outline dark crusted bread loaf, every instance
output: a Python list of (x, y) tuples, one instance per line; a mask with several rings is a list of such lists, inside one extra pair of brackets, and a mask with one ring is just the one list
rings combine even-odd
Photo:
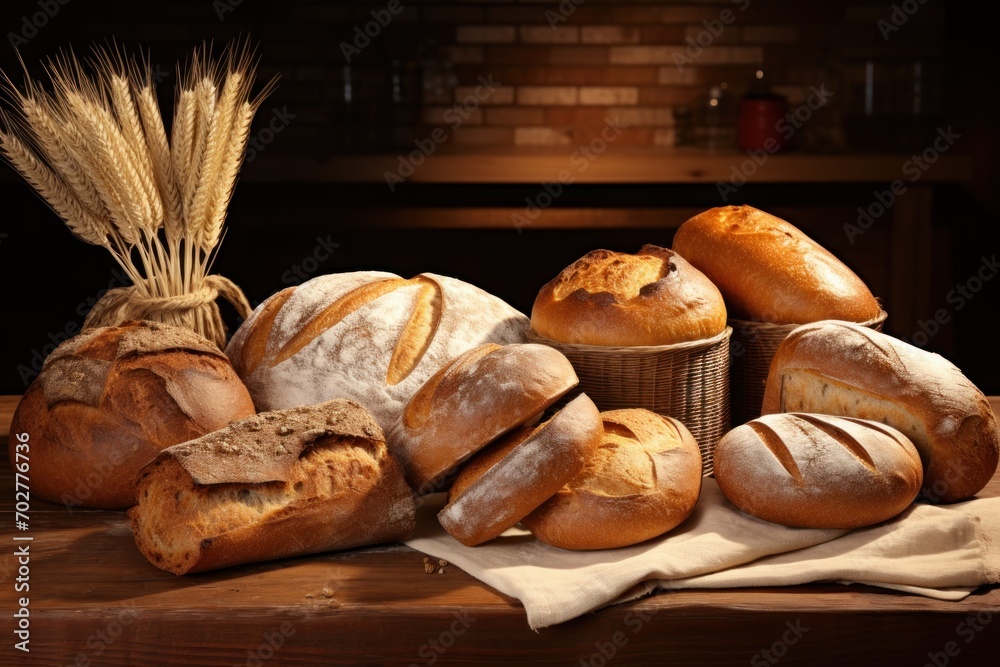
[(187, 329), (153, 322), (135, 321), (112, 327), (92, 328), (62, 343), (47, 358), (40, 374), (27, 390), (14, 415), (10, 433), (28, 432), (32, 444), (31, 494), (66, 505), (125, 510), (133, 504), (135, 479), (140, 468), (165, 448), (193, 439), (254, 414), (252, 399), (224, 354), (210, 341)]
[(405, 539), (413, 529), (415, 518), (414, 502), (400, 470), (387, 451), (382, 432), (369, 413), (352, 401), (334, 400), (327, 403), (259, 414), (196, 440), (167, 449), (142, 469), (136, 489), (137, 505), (129, 513), (137, 546), (154, 565), (178, 575), (240, 564)]

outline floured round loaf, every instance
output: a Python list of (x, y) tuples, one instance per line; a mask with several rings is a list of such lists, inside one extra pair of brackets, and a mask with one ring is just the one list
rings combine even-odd
[(1000, 439), (995, 416), (985, 396), (956, 366), (944, 358), (868, 328), (846, 322), (826, 321), (795, 328), (785, 339), (773, 359), (766, 385), (762, 413), (809, 412), (856, 417), (885, 423), (904, 433), (918, 449), (924, 466), (923, 496), (934, 502), (953, 502), (969, 498), (982, 489), (995, 474), (1000, 456)]
[(455, 357), (483, 343), (522, 343), (528, 326), (527, 318), (498, 298), (460, 280), (428, 273), (407, 280), (390, 273), (366, 271), (325, 275), (281, 291), (262, 303), (238, 330), (226, 350), (260, 410), (273, 410), (343, 398), (355, 400), (369, 410), (383, 429), (388, 430), (398, 418), (406, 402), (437, 371)]
[(449, 492), (449, 503), (437, 514), (441, 525), (454, 537), (466, 546), (474, 546), (497, 537), (543, 503), (580, 472), (599, 444), (603, 431), (598, 409), (586, 394), (580, 394), (549, 420), (536, 428), (521, 427), (487, 447), (469, 461), (456, 478)]
[(391, 447), (405, 469), (408, 482), (419, 493), (434, 490), (437, 479), (484, 446), (515, 427), (528, 422), (577, 385), (578, 379), (569, 361), (558, 351), (548, 346), (533, 344), (496, 345), (487, 344), (465, 352), (442, 368), (421, 387), (404, 408), (400, 421), (392, 428)]
[(702, 459), (697, 443), (684, 425), (675, 419), (642, 409), (625, 409), (601, 412), (604, 435), (598, 447), (581, 472), (546, 502), (521, 521), (540, 540), (556, 547), (578, 550), (618, 548), (642, 542), (668, 532), (687, 518), (696, 506), (702, 485)]
[(912, 442), (897, 430), (884, 424), (858, 419), (799, 413), (765, 415), (734, 429), (721, 439), (715, 451), (715, 477), (720, 489), (733, 504), (752, 516), (791, 527), (851, 529), (880, 522), (896, 516), (912, 503), (921, 488), (922, 470), (920, 458)]
[(153, 565), (176, 574), (186, 574), (241, 564), (406, 539), (415, 525), (415, 505), (399, 468), (387, 450), (381, 430), (367, 411), (351, 401), (335, 400), (323, 404), (262, 413), (195, 440), (165, 450), (143, 468), (136, 487), (137, 505), (129, 513), (137, 546)]
[[(226, 426), (229, 422), (255, 414), (251, 397), (223, 353), (212, 342), (187, 329), (143, 320), (112, 327), (91, 328), (59, 345), (47, 358), (40, 374), (28, 388), (13, 416), (10, 434), (26, 432), (31, 440), (31, 494), (70, 507), (79, 506), (107, 509), (126, 509), (134, 503), (133, 487), (138, 470), (162, 450)], [(10, 448), (11, 465), (15, 465), (15, 447)]]
[(532, 307), (531, 326), (538, 335), (562, 343), (607, 346), (658, 346), (712, 338), (726, 328), (726, 308), (718, 288), (701, 272), (672, 250), (646, 244), (637, 254), (630, 254), (604, 250), (592, 251), (566, 268), (540, 290)]
[(672, 247), (716, 284), (725, 298), (730, 318), (785, 324), (801, 324), (826, 319), (839, 319), (864, 323), (879, 316), (882, 308), (861, 279), (837, 258), (793, 225), (773, 215), (749, 206), (725, 206), (710, 209), (687, 220), (676, 232)]

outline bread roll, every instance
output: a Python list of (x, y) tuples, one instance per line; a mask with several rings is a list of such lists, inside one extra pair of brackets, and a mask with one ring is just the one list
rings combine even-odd
[(433, 490), (438, 478), (497, 437), (537, 416), (577, 384), (578, 380), (569, 361), (558, 351), (548, 346), (533, 344), (518, 344), (503, 346), (487, 344), (464, 353), (440, 370), (411, 398), (395, 428), (391, 448), (402, 464), (409, 484), (419, 492)]
[(138, 504), (129, 513), (137, 546), (153, 565), (179, 575), (241, 564), (406, 539), (415, 525), (414, 501), (399, 468), (389, 455), (380, 428), (363, 408), (351, 401), (335, 400), (322, 404), (260, 414), (191, 442), (168, 448), (142, 469), (136, 489)]
[(225, 356), (214, 344), (188, 329), (144, 321), (91, 329), (62, 343), (48, 356), (40, 374), (26, 391), (12, 418), (11, 433), (28, 432), (32, 440), (31, 491), (35, 496), (67, 505), (107, 509), (126, 509), (134, 503), (133, 483), (140, 468), (164, 448), (198, 437), (255, 413), (251, 398)]
[(697, 504), (702, 484), (702, 459), (697, 443), (684, 425), (675, 419), (642, 409), (625, 409), (601, 412), (604, 435), (597, 449), (582, 471), (547, 501), (521, 521), (539, 540), (560, 548), (577, 550), (617, 548), (639, 543), (668, 532), (687, 518)]
[(671, 246), (715, 283), (724, 296), (730, 318), (784, 324), (800, 324), (826, 319), (840, 319), (855, 322), (865, 322), (877, 318), (881, 312), (879, 304), (861, 279), (833, 255), (788, 222), (749, 206), (725, 206), (711, 209), (693, 217), (680, 226)]
[(520, 428), (485, 449), (472, 459), (457, 477), (449, 493), (448, 503), (438, 515), (439, 522), (449, 533), (466, 546), (474, 546), (497, 537), (553, 495), (567, 482), (579, 473), (598, 445), (603, 434), (599, 411), (586, 394), (580, 394), (548, 421), (536, 428), (526, 427)]
[(719, 442), (715, 454), (715, 476), (721, 490), (732, 503), (747, 513), (762, 519), (791, 527), (851, 529), (884, 521), (902, 512), (917, 497), (922, 481), (921, 460), (912, 442), (897, 430), (880, 423), (856, 419), (799, 413), (762, 416), (734, 429)]
[(971, 497), (984, 487), (996, 472), (1000, 450), (996, 419), (984, 394), (945, 358), (868, 328), (844, 322), (828, 321), (795, 328), (780, 346), (774, 358), (767, 381), (762, 412), (813, 412), (881, 421), (903, 432), (918, 449), (924, 466), (923, 496), (934, 502), (952, 502)]
[(711, 338), (726, 328), (726, 310), (720, 291), (700, 272), (675, 252), (653, 245), (646, 245), (634, 255), (606, 250), (595, 250), (573, 263), (540, 290), (531, 312), (531, 327), (540, 336), (562, 343), (610, 346), (657, 346)]
[(238, 330), (226, 350), (260, 410), (272, 410), (342, 398), (354, 399), (368, 409), (385, 431), (399, 418), (404, 404), (439, 369), (460, 354), (485, 343), (522, 343), (529, 323), (526, 317), (496, 297), (460, 280), (428, 273), (407, 280), (385, 272), (355, 272), (321, 276), (282, 291), (263, 302)]

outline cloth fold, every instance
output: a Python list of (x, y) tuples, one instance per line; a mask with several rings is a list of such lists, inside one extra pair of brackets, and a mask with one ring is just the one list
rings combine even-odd
[(443, 494), (426, 499), (419, 512), (418, 527), (408, 546), (437, 558), (443, 558), (492, 587), (523, 602), (530, 627), (536, 629), (563, 622), (595, 609), (654, 590), (792, 585), (820, 581), (869, 584), (946, 600), (962, 599), (979, 585), (1000, 582), (1000, 498), (981, 499), (944, 507), (917, 504), (889, 522), (853, 531), (826, 529), (794, 529), (759, 520), (740, 512), (725, 499), (714, 480), (706, 477), (698, 507), (684, 523), (666, 536), (623, 549), (582, 552), (565, 551), (543, 544), (525, 531), (515, 527), (489, 543), (473, 548), (463, 546), (438, 526), (435, 516), (444, 501)]

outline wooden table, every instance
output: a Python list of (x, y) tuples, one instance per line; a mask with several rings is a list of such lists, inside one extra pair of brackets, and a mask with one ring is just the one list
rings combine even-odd
[[(74, 510), (32, 499), (30, 517), (30, 547), (30, 593), (14, 593), (17, 571), (13, 525), (13, 478), (4, 455), (0, 479), (0, 579), (3, 591), (0, 595), (0, 665), (333, 665), (539, 664), (544, 665), (686, 664), (817, 665), (987, 665), (1000, 656), (1000, 586), (984, 587), (962, 602), (948, 603), (861, 586), (816, 585), (781, 588), (685, 591), (663, 594), (600, 611), (536, 633), (529, 630), (521, 605), (451, 566), (442, 574), (425, 575), (421, 554), (399, 546), (307, 557), (180, 578), (151, 567), (134, 547), (127, 519), (123, 513)], [(30, 655), (14, 651), (14, 613), (20, 595), (30, 596)], [(17, 397), (0, 397), (0, 436), (6, 434)], [(1000, 475), (980, 495), (1000, 496)]]

